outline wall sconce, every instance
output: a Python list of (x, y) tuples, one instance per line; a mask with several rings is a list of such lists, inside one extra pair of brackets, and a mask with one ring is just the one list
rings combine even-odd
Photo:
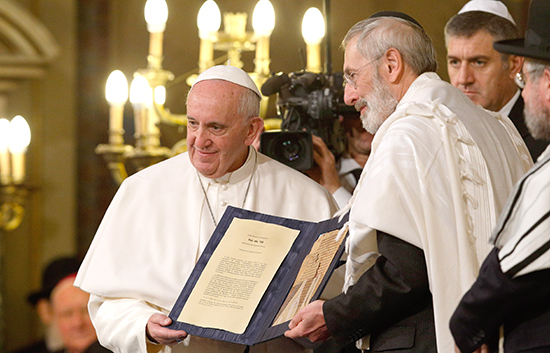
[[(109, 143), (96, 146), (96, 153), (103, 156), (116, 182), (120, 184), (128, 175), (125, 164), (129, 160), (139, 170), (186, 150), (186, 140), (183, 139), (170, 148), (161, 146), (160, 141), (159, 122), (182, 127), (186, 126), (187, 120), (185, 115), (172, 114), (164, 106), (166, 91), (166, 83), (174, 79), (174, 74), (162, 68), (163, 54), (163, 37), (168, 17), (168, 8), (165, 0), (147, 0), (144, 11), (147, 29), (150, 34), (148, 64), (146, 69), (138, 69), (134, 74), (134, 78), (130, 87), (130, 99), (134, 112), (135, 136), (135, 147), (124, 143), (123, 115), (124, 107), (128, 99), (128, 83), (122, 72), (116, 70), (108, 77), (106, 89), (106, 97), (110, 106)], [(253, 12), (253, 34), (246, 31), (247, 13), (223, 13), (224, 31), (219, 31), (223, 16), (214, 0), (206, 0), (199, 11), (197, 19), (200, 42), (198, 69), (199, 73), (220, 62), (214, 58), (214, 51), (220, 51), (228, 53), (222, 58), (233, 66), (242, 67), (241, 53), (245, 51), (255, 51), (255, 70), (249, 75), (260, 88), (270, 74), (269, 40), (274, 27), (275, 17), (273, 6), (269, 0), (259, 0)], [(267, 111), (268, 97), (263, 98), (261, 108), (261, 116)], [(186, 79), (191, 86), (198, 75), (192, 75)]]
[(20, 224), (24, 215), (24, 204), (29, 187), (24, 185), (25, 175), (25, 157), (26, 151), (31, 139), (31, 134), (29, 126), (23, 116), (17, 115), (10, 121), (4, 118), (0, 119), (0, 193), (1, 197), (0, 216), (0, 227), (8, 231), (16, 229)]

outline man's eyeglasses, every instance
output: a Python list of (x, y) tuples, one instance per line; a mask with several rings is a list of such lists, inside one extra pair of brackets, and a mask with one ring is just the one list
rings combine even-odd
[(359, 75), (359, 74), (365, 67), (381, 58), (381, 55), (376, 58), (368, 62), (357, 69), (348, 73), (344, 73), (343, 75), (344, 81), (344, 85), (351, 85), (355, 90), (357, 87), (357, 79)]

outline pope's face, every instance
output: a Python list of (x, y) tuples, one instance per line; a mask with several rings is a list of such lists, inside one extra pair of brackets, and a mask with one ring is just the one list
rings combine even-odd
[(500, 54), (493, 49), (494, 37), (482, 29), (469, 38), (457, 36), (449, 37), (447, 43), (447, 56), (448, 72), (451, 84), (465, 93), (474, 103), (492, 111), (498, 111), (510, 100), (517, 90), (514, 80), (515, 72), (515, 66), (509, 61), (507, 69)]
[(63, 342), (69, 353), (81, 353), (97, 340), (96, 333), (88, 313), (87, 306), (89, 298), (89, 294), (76, 287), (73, 286), (74, 278), (66, 278), (57, 285), (52, 292), (51, 299), (52, 321), (57, 327)]
[(187, 141), (190, 161), (201, 175), (214, 179), (218, 178), (241, 167), (246, 160), (248, 153), (248, 146), (252, 144), (257, 134), (257, 120), (262, 118), (256, 117), (248, 119), (238, 113), (239, 100), (247, 88), (222, 80), (206, 80), (198, 83), (193, 87), (188, 98), (187, 105), (188, 128)]

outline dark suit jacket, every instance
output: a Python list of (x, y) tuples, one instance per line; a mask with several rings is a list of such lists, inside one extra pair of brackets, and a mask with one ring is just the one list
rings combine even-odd
[(516, 127), (518, 131), (524, 140), (534, 161), (535, 161), (542, 152), (547, 148), (548, 142), (541, 140), (535, 140), (529, 132), (525, 122), (524, 115), (524, 101), (520, 94), (518, 99), (512, 108), (510, 112), (509, 117)]
[(371, 335), (371, 352), (436, 352), (436, 344), (432, 297), (430, 291), (424, 254), (422, 250), (397, 238), (382, 232), (378, 232), (377, 239), (380, 256), (372, 267), (362, 275), (356, 284), (349, 288), (346, 294), (342, 294), (324, 303), (323, 310), (327, 326), (333, 338), (338, 344), (343, 345), (361, 338), (367, 334)]
[(11, 353), (51, 353), (47, 348), (44, 340), (41, 340), (30, 345), (17, 350)]
[(495, 346), (498, 339), (500, 325), (504, 325), (504, 349), (506, 353), (525, 352), (550, 352), (550, 270), (539, 271), (515, 278), (510, 277), (501, 271), (497, 249), (493, 249), (482, 265), (479, 276), (469, 291), (465, 294), (450, 320), (450, 328), (456, 343), (463, 353), (472, 352), (484, 343)]

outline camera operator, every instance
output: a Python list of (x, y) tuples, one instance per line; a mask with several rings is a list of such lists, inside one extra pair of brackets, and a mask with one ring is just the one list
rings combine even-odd
[(361, 172), (367, 161), (370, 153), (373, 136), (363, 128), (361, 121), (358, 116), (341, 116), (340, 121), (344, 130), (346, 138), (345, 152), (337, 162), (334, 155), (329, 149), (321, 137), (312, 135), (313, 142), (315, 166), (311, 169), (304, 172), (324, 187), (332, 194), (338, 204), (339, 208), (344, 207), (348, 202), (359, 179)]

